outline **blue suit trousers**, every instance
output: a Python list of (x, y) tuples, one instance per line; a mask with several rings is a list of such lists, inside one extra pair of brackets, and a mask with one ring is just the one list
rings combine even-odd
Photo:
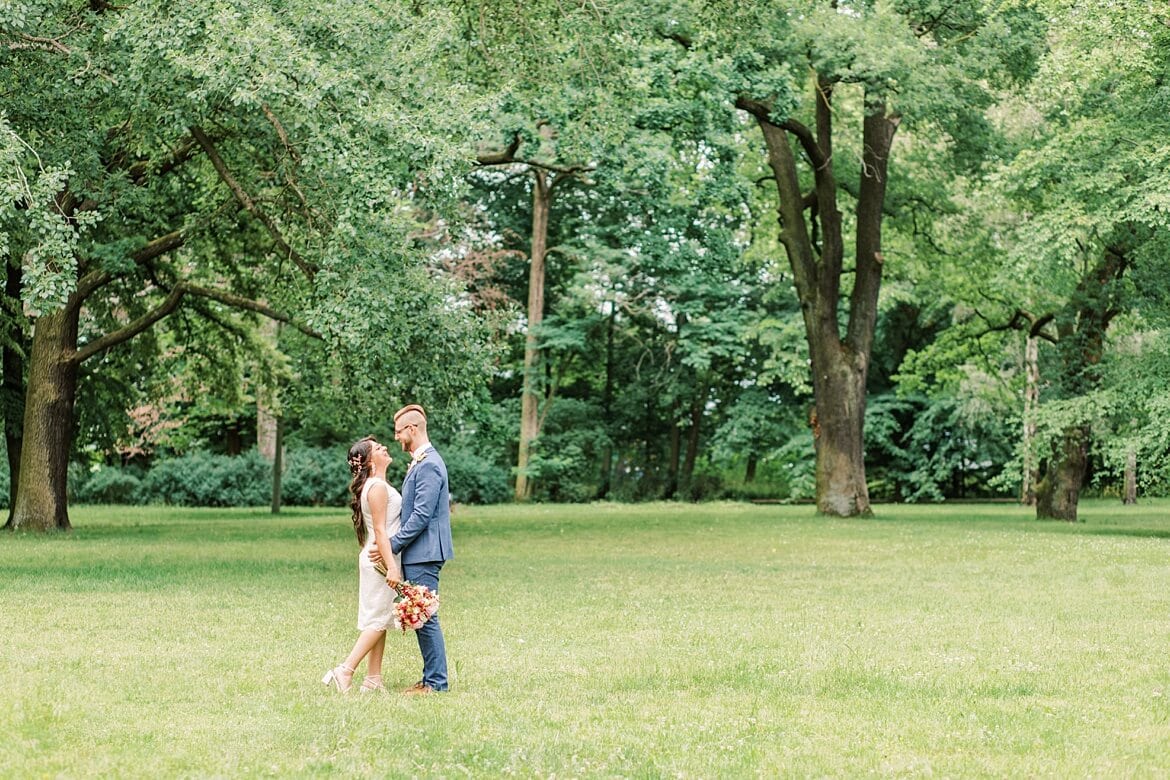
[[(437, 611), (416, 633), (419, 646), (423, 661), (423, 674), (421, 682), (435, 691), (448, 691), (447, 663), (444, 638), (440, 624), (439, 615)], [(442, 561), (417, 563), (403, 563), (404, 578), (413, 583), (424, 586), (439, 594), (439, 573), (443, 565)]]

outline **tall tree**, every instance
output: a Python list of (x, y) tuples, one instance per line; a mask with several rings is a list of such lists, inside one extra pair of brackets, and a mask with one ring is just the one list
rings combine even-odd
[(539, 374), (542, 368), (538, 343), (538, 336), (545, 313), (545, 273), (549, 244), (549, 228), (556, 191), (568, 182), (578, 179), (594, 168), (586, 164), (561, 165), (556, 162), (555, 145), (556, 129), (543, 122), (535, 133), (540, 140), (534, 158), (518, 157), (522, 137), (518, 133), (503, 151), (481, 153), (477, 158), (478, 165), (487, 167), (502, 166), (525, 169), (531, 178), (532, 198), (528, 261), (527, 314), (523, 366), (520, 425), (514, 494), (517, 502), (531, 498), (532, 488), (529, 479), (529, 464), (532, 446), (540, 435), (541, 401)]
[[(816, 451), (817, 508), (826, 515), (855, 515), (871, 513), (864, 465), (864, 424), (867, 383), (883, 272), (882, 229), (896, 131), (905, 124), (924, 137), (934, 133), (950, 139), (957, 156), (976, 148), (974, 128), (986, 127), (977, 112), (990, 101), (983, 85), (999, 76), (1006, 60), (1031, 46), (1033, 38), (1028, 14), (1017, 14), (1024, 32), (1004, 37), (1004, 20), (978, 3), (906, 3), (833, 2), (704, 7), (688, 15), (672, 10), (657, 19), (657, 32), (687, 51), (678, 68), (725, 88), (724, 97), (753, 118), (761, 132), (778, 199), (780, 239), (790, 264), (809, 349), (815, 406), (812, 422)], [(848, 159), (860, 163), (852, 172), (843, 165)]]
[[(1136, 295), (1131, 275), (1146, 280), (1142, 286), (1157, 290), (1164, 275), (1170, 154), (1165, 85), (1170, 78), (1170, 16), (1151, 14), (1146, 3), (1122, 2), (1106, 8), (1054, 1), (1044, 5), (1056, 20), (1035, 88), (1007, 108), (1028, 107), (1029, 111), (1006, 114), (1015, 118), (1020, 150), (998, 179), (997, 191), (1006, 195), (1020, 216), (1008, 227), (1015, 242), (1005, 252), (1004, 278), (1014, 278), (1015, 310), (1004, 300), (997, 318), (1023, 328), (1049, 346), (1050, 355), (1041, 354), (1042, 391), (1038, 410), (1052, 434), (1040, 446), (1040, 480), (1035, 488), (1037, 517), (1076, 521), (1079, 497), (1086, 475), (1095, 423), (1110, 411), (1102, 402), (1103, 375), (1101, 365), (1110, 343), (1109, 328), (1119, 315), (1148, 306), (1151, 299)], [(1020, 268), (1030, 272), (1021, 280)]]
[[(8, 264), (21, 267), (22, 301), (32, 320), (18, 487), (10, 527), (34, 530), (68, 529), (64, 467), (70, 451), (79, 367), (152, 327), (185, 304), (215, 320), (228, 308), (289, 322), (337, 347), (362, 353), (364, 371), (384, 370), (371, 356), (444, 353), (448, 362), (463, 356), (446, 336), (431, 340), (410, 328), (440, 306), (444, 292), (418, 268), (412, 234), (420, 205), (448, 197), (445, 174), (465, 156), (458, 146), (468, 123), (455, 120), (477, 101), (429, 65), (448, 37), (451, 19), (441, 10), (421, 14), (393, 3), (331, 4), (276, 0), (242, 9), (227, 1), (188, 7), (147, 1), (130, 6), (21, 3), (0, 25), (0, 91), (12, 97), (3, 129), (6, 164), (0, 218)], [(417, 380), (409, 363), (397, 360), (391, 373), (402, 388)], [(391, 309), (391, 292), (400, 292), (406, 303)], [(104, 312), (115, 327), (97, 329)], [(392, 329), (369, 333), (369, 323)]]

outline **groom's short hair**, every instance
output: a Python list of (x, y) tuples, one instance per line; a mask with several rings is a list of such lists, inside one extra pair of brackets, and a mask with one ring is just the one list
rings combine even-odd
[(405, 406), (396, 412), (393, 419), (396, 423), (399, 418), (406, 414), (413, 412), (420, 416), (425, 424), (426, 419), (426, 415), (422, 406), (417, 404), (411, 404), (406, 406)]

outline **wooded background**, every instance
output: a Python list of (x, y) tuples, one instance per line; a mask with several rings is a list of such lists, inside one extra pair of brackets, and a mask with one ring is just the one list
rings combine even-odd
[(345, 493), (344, 447), (365, 433), (392, 440), (391, 412), (409, 401), (426, 405), (459, 501), (740, 498), (814, 501), (825, 515), (868, 515), (872, 502), (1000, 497), (1036, 503), (1038, 516), (1074, 520), (1080, 492), (1166, 494), (1170, 477), (1167, 317), (1170, 313), (1170, 10), (1147, 2), (900, 0), (889, 2), (582, 0), (571, 2), (279, 0), (198, 3), (0, 1), (0, 246), (7, 268), (0, 329), (10, 529), (67, 529), (69, 500), (209, 503), (336, 503)]

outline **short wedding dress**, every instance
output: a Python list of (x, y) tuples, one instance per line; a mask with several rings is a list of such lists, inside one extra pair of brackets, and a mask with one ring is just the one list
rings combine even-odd
[[(370, 558), (370, 552), (377, 548), (373, 520), (368, 500), (368, 492), (374, 484), (382, 483), (386, 486), (388, 497), (386, 512), (386, 537), (391, 537), (399, 530), (402, 498), (398, 491), (386, 481), (372, 476), (363, 485), (360, 502), (360, 506), (366, 531), (366, 542), (359, 556), (359, 591), (357, 629), (362, 630), (384, 630), (393, 627), (393, 602), (397, 593), (386, 584), (386, 577), (377, 570)], [(394, 556), (394, 562), (401, 573), (401, 554)]]

